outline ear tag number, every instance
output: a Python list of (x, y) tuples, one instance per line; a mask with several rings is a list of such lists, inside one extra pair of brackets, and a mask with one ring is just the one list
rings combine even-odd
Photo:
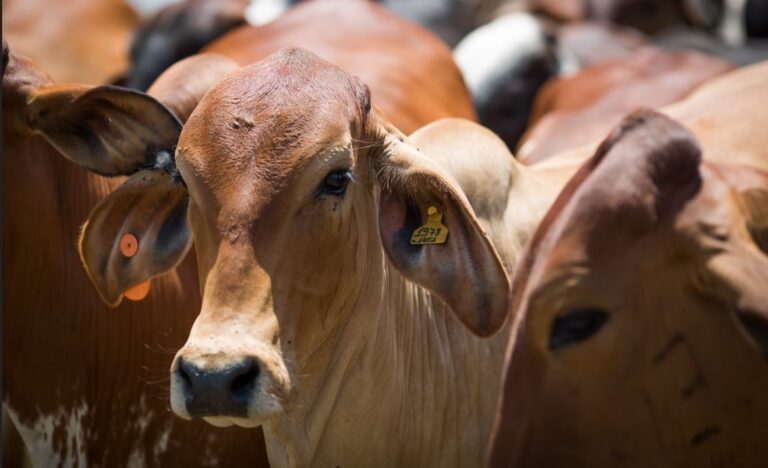
[(442, 214), (438, 208), (431, 206), (428, 210), (428, 219), (426, 223), (414, 231), (410, 240), (410, 244), (415, 245), (442, 244), (445, 243), (448, 235), (448, 228), (442, 224)]

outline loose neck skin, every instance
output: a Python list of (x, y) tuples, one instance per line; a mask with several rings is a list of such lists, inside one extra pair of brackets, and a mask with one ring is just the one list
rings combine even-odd
[(264, 426), (271, 463), (277, 466), (363, 466), (373, 464), (396, 466), (453, 465), (476, 466), (481, 463), (496, 401), (507, 331), (502, 331), (494, 338), (486, 340), (474, 337), (442, 303), (425, 290), (405, 279), (388, 262), (381, 250), (375, 258), (382, 287), (361, 299), (349, 317), (298, 370), (299, 399), (289, 413)]
[[(329, 326), (320, 346), (303, 356), (297, 366), (298, 396), (289, 411), (265, 424), (265, 434), (271, 463), (276, 466), (362, 466), (374, 464), (389, 466), (481, 466), (495, 410), (508, 332), (507, 324), (494, 338), (480, 339), (471, 334), (445, 305), (428, 291), (406, 279), (392, 265), (378, 246), (368, 256), (362, 282), (367, 290), (361, 289), (340, 320)], [(478, 218), (496, 244), (505, 266), (512, 272), (525, 243), (559, 191), (559, 179), (552, 181), (520, 166), (513, 159), (509, 164), (510, 183), (508, 203), (502, 219)], [(375, 219), (369, 223), (375, 230)], [(311, 309), (301, 312), (312, 315)]]

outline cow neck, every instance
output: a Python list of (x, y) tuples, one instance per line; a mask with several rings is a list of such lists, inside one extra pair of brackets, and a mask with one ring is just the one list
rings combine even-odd
[[(492, 339), (480, 339), (471, 334), (459, 321), (450, 309), (428, 291), (405, 278), (387, 259), (382, 249), (377, 249), (367, 261), (366, 284), (379, 285), (358, 294), (331, 337), (324, 338), (324, 361), (313, 363), (311, 368), (322, 372), (298, 372), (300, 401), (286, 415), (264, 425), (271, 462), (277, 466), (355, 466), (375, 463), (387, 466), (480, 466), (494, 415), (509, 325)], [(503, 219), (478, 219), (496, 244), (506, 246), (498, 251), (510, 273), (522, 252), (523, 246), (561, 187), (558, 178), (553, 179), (514, 164), (510, 175), (513, 179)]]

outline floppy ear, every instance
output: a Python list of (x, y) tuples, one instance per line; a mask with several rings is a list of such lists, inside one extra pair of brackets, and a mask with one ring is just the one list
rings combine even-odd
[(111, 86), (91, 88), (81, 85), (52, 85), (39, 90), (31, 96), (28, 105), (27, 118), (30, 129), (42, 135), (59, 151), (70, 160), (97, 173), (108, 176), (132, 174), (141, 167), (152, 164), (159, 153), (172, 154), (181, 130), (181, 124), (176, 116), (161, 103), (148, 95), (122, 88)]
[[(144, 167), (96, 206), (83, 229), (80, 242), (80, 254), (88, 274), (103, 300), (112, 307), (118, 305), (123, 295), (131, 299), (141, 299), (148, 292), (149, 280), (177, 266), (185, 256), (191, 246), (192, 238), (187, 218), (188, 193), (176, 169), (173, 154), (181, 126), (172, 113), (155, 99), (135, 92), (113, 88), (128, 99), (140, 97), (119, 109), (128, 124), (112, 125), (112, 131), (129, 130), (125, 134), (126, 138), (135, 138), (121, 147), (104, 147), (122, 152), (135, 151), (134, 166)], [(206, 92), (227, 73), (238, 67), (232, 60), (213, 54), (201, 54), (187, 59), (173, 66), (160, 77), (150, 89), (151, 93), (175, 111), (182, 119), (186, 119)], [(113, 100), (114, 93), (107, 96), (112, 106), (127, 102), (123, 99)], [(153, 124), (151, 113), (160, 121)], [(99, 127), (95, 127), (94, 132), (102, 131)], [(126, 166), (128, 172), (132, 166)]]
[(153, 277), (172, 269), (180, 263), (191, 246), (192, 238), (187, 219), (188, 193), (182, 183), (163, 169), (144, 169), (133, 175), (122, 185), (99, 203), (91, 214), (82, 231), (79, 247), (81, 258), (88, 274), (102, 299), (110, 306), (118, 305), (123, 294), (130, 289), (143, 284)]
[[(499, 330), (506, 318), (509, 287), (509, 279), (495, 248), (487, 234), (483, 230), (465, 196), (455, 180), (433, 162), (420, 154), (414, 147), (390, 134), (387, 138), (387, 150), (378, 163), (378, 176), (381, 188), (379, 207), (379, 229), (384, 248), (393, 265), (406, 277), (433, 292), (449, 306), (461, 321), (477, 336), (490, 336)], [(439, 222), (448, 230), (443, 243), (437, 243), (442, 232), (431, 238), (422, 236), (420, 240), (426, 244), (412, 244), (412, 237), (423, 225), (432, 226), (441, 215)]]

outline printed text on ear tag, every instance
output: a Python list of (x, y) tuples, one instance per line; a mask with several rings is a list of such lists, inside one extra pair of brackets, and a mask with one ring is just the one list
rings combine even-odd
[(414, 231), (409, 242), (414, 245), (439, 244), (445, 243), (448, 235), (448, 228), (442, 224), (442, 212), (434, 206), (428, 208), (428, 219), (426, 223)]

